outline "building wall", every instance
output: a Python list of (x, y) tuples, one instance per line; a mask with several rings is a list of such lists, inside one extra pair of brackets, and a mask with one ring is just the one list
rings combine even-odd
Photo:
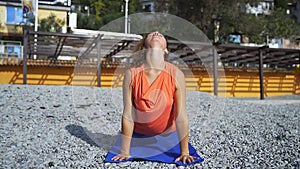
[[(97, 86), (97, 71), (96, 67), (79, 67), (75, 68), (72, 66), (28, 66), (27, 84), (34, 85), (66, 85)], [(225, 74), (220, 73), (218, 90), (220, 96), (233, 97), (260, 97), (259, 74), (257, 71), (250, 72), (238, 70), (232, 71), (225, 71)], [(286, 72), (282, 71), (278, 72), (272, 71), (266, 71), (264, 76), (265, 94), (266, 97), (286, 95), (300, 94), (300, 71), (298, 70)], [(196, 90), (204, 92), (213, 93), (213, 78), (205, 71), (193, 70), (192, 72), (188, 71), (184, 71), (186, 78), (186, 84), (187, 90)], [(0, 65), (0, 84), (23, 84), (23, 69), (21, 65)], [(114, 68), (102, 68), (101, 73), (101, 86), (107, 88), (115, 87), (120, 88), (122, 85), (124, 70), (117, 70)]]
[[(8, 2), (0, 1), (0, 24), (1, 22), (0, 29), (0, 58), (3, 57), (22, 58), (23, 48), (22, 44), (23, 42), (23, 27), (19, 23), (9, 24), (6, 23), (7, 17), (7, 6), (13, 7), (17, 8), (21, 10), (22, 6), (21, 1), (19, 3), (17, 2)], [(38, 17), (39, 24), (42, 19), (47, 18), (52, 14), (56, 15), (56, 19), (64, 20), (63, 21), (65, 22), (62, 29), (63, 33), (67, 31), (68, 18), (67, 20), (69, 8), (68, 6), (42, 5), (44, 4), (40, 5), (39, 4)]]
[[(39, 23), (42, 19), (49, 17), (51, 13), (55, 14), (57, 19), (60, 19), (65, 21), (65, 25), (63, 26), (63, 30), (67, 30), (67, 20), (69, 9), (70, 11), (69, 7), (56, 6), (50, 5), (39, 5), (38, 16)], [(23, 30), (22, 27), (23, 26), (16, 25), (6, 24), (6, 16), (7, 18), (6, 9), (6, 5), (8, 4), (2, 3), (0, 5), (0, 21), (1, 25), (0, 30), (4, 35), (5, 36), (10, 36), (7, 34), (18, 34), (22, 35)], [(10, 3), (10, 6), (19, 7), (17, 8), (22, 8), (22, 7), (21, 3)]]
[(6, 17), (6, 13), (5, 6), (0, 5), (0, 31), (2, 32), (4, 28), (5, 19)]

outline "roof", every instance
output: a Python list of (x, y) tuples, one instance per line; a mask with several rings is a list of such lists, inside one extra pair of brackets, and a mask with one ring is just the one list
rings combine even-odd
[(110, 56), (118, 57), (119, 55), (124, 56), (124, 54), (127, 54), (124, 49), (129, 49), (131, 43), (136, 42), (142, 38), (140, 35), (129, 34), (119, 33), (100, 31), (91, 31), (83, 33), (62, 33), (40, 32), (28, 31), (27, 41), (28, 47), (28, 53), (30, 57), (37, 55), (38, 57), (45, 58), (56, 59), (60, 56), (75, 56), (78, 58), (98, 58), (98, 50), (97, 45), (99, 45), (101, 52), (101, 57), (105, 57)]
[[(132, 50), (135, 45), (142, 37), (141, 35), (99, 31), (78, 30), (78, 29), (71, 34), (59, 33), (40, 32), (28, 31), (28, 47), (24, 47), (24, 49), (28, 49), (28, 53), (31, 57), (34, 55), (48, 59), (56, 59), (60, 56), (75, 56), (79, 58), (91, 59), (100, 57), (104, 58), (108, 61), (114, 61), (118, 62), (127, 61), (132, 55)], [(300, 64), (300, 49), (270, 48), (267, 46), (257, 47), (236, 45), (234, 44), (219, 44), (214, 46), (210, 43), (206, 42), (201, 42), (169, 40), (168, 45), (170, 53), (169, 60), (174, 63), (201, 64), (199, 65), (212, 64), (214, 55), (218, 56), (218, 61), (224, 65), (238, 64), (239, 65), (254, 65), (259, 63), (259, 57), (261, 53), (263, 56), (263, 64), (274, 65), (281, 67), (294, 67)]]
[(222, 44), (217, 46), (217, 51), (220, 56), (221, 61), (225, 63), (230, 63), (251, 64), (258, 64), (259, 62), (259, 54), (261, 50), (263, 57), (263, 62), (264, 64), (275, 65), (284, 67), (287, 66), (300, 65), (300, 50), (298, 49), (276, 48), (270, 48), (267, 46), (257, 47), (253, 47), (234, 45), (226, 45)]

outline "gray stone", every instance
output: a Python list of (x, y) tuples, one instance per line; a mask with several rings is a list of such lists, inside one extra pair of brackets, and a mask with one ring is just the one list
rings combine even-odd
[[(11, 85), (0, 85), (0, 107), (1, 123), (0, 127), (1, 167), (6, 168), (48, 168), (51, 161), (58, 168), (177, 168), (172, 164), (150, 162), (104, 163), (105, 155), (114, 142), (121, 129), (122, 103), (122, 89), (112, 89), (91, 87)], [(189, 139), (191, 143), (206, 160), (202, 163), (196, 164), (190, 168), (295, 168), (299, 167), (299, 151), (294, 151), (299, 149), (299, 128), (300, 96), (289, 96), (270, 98), (264, 100), (215, 97), (203, 92), (187, 91), (187, 108), (190, 124), (190, 135)]]

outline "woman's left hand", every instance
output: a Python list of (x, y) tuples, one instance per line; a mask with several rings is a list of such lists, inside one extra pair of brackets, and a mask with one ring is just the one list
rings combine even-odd
[(176, 158), (174, 162), (182, 161), (183, 163), (184, 164), (188, 163), (186, 162), (190, 163), (199, 158), (197, 157), (191, 156), (187, 154), (183, 154), (181, 155), (177, 158)]

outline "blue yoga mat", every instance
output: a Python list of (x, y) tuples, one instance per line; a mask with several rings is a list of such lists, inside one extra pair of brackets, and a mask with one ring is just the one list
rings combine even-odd
[(120, 152), (121, 147), (122, 135), (120, 134), (116, 141), (116, 142), (109, 152), (106, 157), (105, 162), (116, 163), (130, 161), (150, 161), (161, 162), (171, 164), (175, 164), (179, 166), (186, 166), (205, 161), (197, 152), (193, 146), (189, 142), (189, 151), (191, 156), (198, 157), (194, 162), (185, 164), (181, 161), (177, 162), (174, 162), (176, 158), (180, 156), (180, 145), (177, 132), (176, 131), (170, 134), (151, 136), (147, 136), (135, 133), (133, 135), (131, 142), (130, 153), (131, 157), (127, 160), (119, 161), (110, 160)]

